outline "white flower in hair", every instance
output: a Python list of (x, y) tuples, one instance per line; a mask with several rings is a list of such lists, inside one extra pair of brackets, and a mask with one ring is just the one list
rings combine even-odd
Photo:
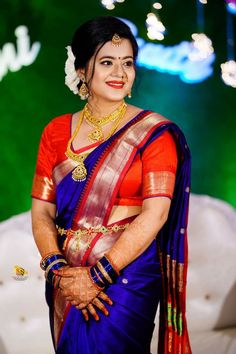
[(65, 71), (66, 75), (65, 79), (65, 83), (74, 94), (78, 94), (78, 89), (77, 85), (79, 84), (80, 80), (74, 67), (75, 57), (72, 51), (71, 46), (68, 46), (66, 47), (67, 51), (67, 55), (68, 57), (65, 64)]

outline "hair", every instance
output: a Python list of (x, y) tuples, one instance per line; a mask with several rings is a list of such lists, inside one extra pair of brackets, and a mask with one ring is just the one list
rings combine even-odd
[[(138, 53), (138, 46), (136, 40), (131, 31), (128, 25), (127, 25), (122, 21), (115, 17), (109, 16), (104, 17), (98, 17), (90, 20), (82, 24), (76, 31), (73, 37), (71, 45), (73, 53), (75, 57), (75, 69), (86, 69), (88, 63), (94, 54), (95, 56), (95, 60), (99, 51), (103, 46), (106, 42), (111, 41), (114, 34), (116, 33), (122, 38), (127, 39), (130, 41), (133, 51), (134, 62), (136, 60)], [(94, 70), (94, 64), (93, 66), (93, 72)]]

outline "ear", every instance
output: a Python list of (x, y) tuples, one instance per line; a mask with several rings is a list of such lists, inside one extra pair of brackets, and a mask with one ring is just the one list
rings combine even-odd
[(78, 69), (77, 72), (78, 75), (81, 80), (85, 80), (85, 69)]

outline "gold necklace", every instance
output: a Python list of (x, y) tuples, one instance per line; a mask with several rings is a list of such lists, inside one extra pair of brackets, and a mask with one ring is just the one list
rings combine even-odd
[(84, 116), (86, 120), (87, 123), (93, 128), (92, 132), (88, 134), (88, 139), (92, 142), (96, 142), (104, 139), (104, 135), (102, 130), (102, 126), (107, 124), (107, 123), (116, 121), (122, 113), (122, 112), (126, 107), (126, 103), (123, 101), (121, 105), (109, 115), (100, 118), (94, 117), (88, 107), (88, 104), (85, 105), (84, 110)]
[[(72, 179), (77, 182), (81, 182), (85, 180), (86, 180), (87, 172), (84, 162), (85, 158), (89, 155), (90, 152), (83, 153), (79, 154), (77, 154), (71, 150), (71, 147), (72, 143), (80, 128), (83, 120), (84, 115), (84, 111), (83, 109), (79, 118), (77, 126), (73, 134), (69, 140), (67, 145), (67, 149), (65, 153), (66, 156), (72, 160), (77, 162), (78, 166), (73, 170), (72, 175)], [(113, 135), (124, 116), (126, 112), (127, 106), (125, 103), (118, 119), (115, 122), (105, 139), (102, 140), (104, 141), (108, 140), (112, 135)]]

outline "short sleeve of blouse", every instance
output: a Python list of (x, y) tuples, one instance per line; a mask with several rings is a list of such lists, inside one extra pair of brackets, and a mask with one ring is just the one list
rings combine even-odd
[(39, 146), (37, 159), (36, 168), (33, 181), (32, 192), (31, 197), (35, 198), (49, 202), (55, 203), (55, 185), (53, 181), (52, 174), (53, 168), (55, 164), (56, 158), (56, 152), (53, 146), (52, 139), (52, 128), (50, 124), (45, 127), (41, 138)]
[(142, 172), (143, 176), (142, 195), (143, 199), (158, 196), (163, 196), (168, 197), (172, 199), (175, 183), (175, 178), (177, 167), (178, 162), (176, 144), (173, 137), (170, 132), (166, 131), (163, 134), (149, 144), (145, 149), (142, 155)]

